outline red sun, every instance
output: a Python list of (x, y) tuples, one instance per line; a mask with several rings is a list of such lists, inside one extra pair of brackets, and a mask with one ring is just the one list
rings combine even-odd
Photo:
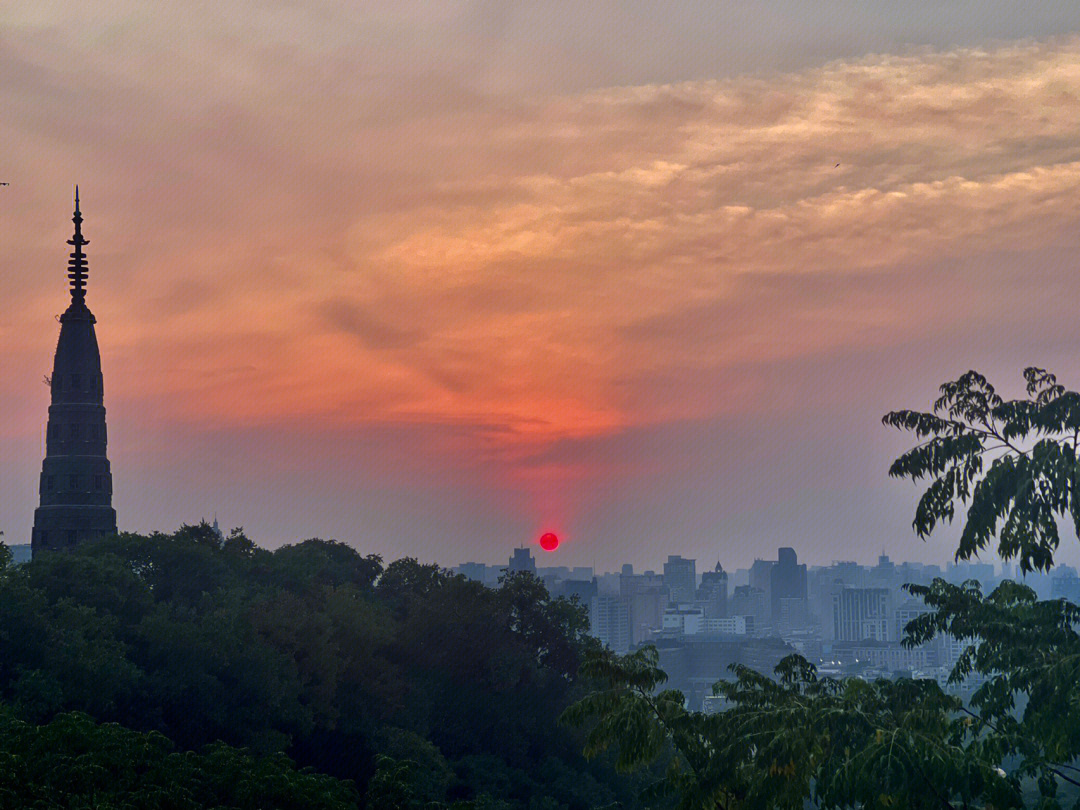
[(542, 549), (549, 552), (556, 550), (559, 545), (559, 538), (553, 533), (549, 532), (541, 535), (539, 542)]

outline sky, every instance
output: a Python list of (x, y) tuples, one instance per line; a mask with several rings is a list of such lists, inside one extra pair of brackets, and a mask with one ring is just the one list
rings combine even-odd
[[(8, 542), (30, 541), (58, 313), (65, 309), (72, 187), (80, 183), (90, 266), (88, 303), (98, 319), (119, 527), (144, 532), (214, 517), (270, 548), (310, 537), (334, 538), (387, 558), (496, 563), (549, 529), (565, 541), (543, 564), (656, 567), (670, 552), (740, 568), (789, 544), (809, 563), (890, 557), (944, 563), (956, 548), (948, 531), (921, 542), (910, 530), (917, 489), (887, 476), (888, 465), (912, 440), (880, 425), (887, 410), (929, 407), (939, 384), (975, 367), (1011, 396), (1021, 394), (1024, 366), (1047, 366), (1070, 388), (1080, 387), (1080, 11), (1073, 2), (733, 2), (372, 2), (10, 2), (0, 12), (0, 182), (0, 408), (0, 527)], [(1080, 562), (1080, 543), (1070, 538), (1061, 558)]]

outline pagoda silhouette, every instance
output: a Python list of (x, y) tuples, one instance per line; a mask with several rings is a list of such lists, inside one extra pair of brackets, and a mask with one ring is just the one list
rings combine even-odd
[(67, 243), (73, 247), (68, 264), (71, 303), (60, 317), (61, 327), (50, 384), (51, 394), (46, 439), (46, 452), (39, 484), (40, 504), (35, 511), (31, 553), (67, 549), (80, 543), (117, 533), (116, 513), (112, 506), (112, 476), (106, 452), (107, 438), (100, 355), (95, 330), (96, 319), (85, 304), (88, 269), (83, 247), (89, 242), (83, 237), (78, 187), (75, 188), (74, 235)]

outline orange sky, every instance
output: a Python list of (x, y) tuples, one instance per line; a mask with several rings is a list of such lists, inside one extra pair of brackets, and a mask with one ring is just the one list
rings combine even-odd
[(885, 477), (890, 456), (904, 444), (877, 424), (885, 409), (928, 403), (938, 383), (974, 365), (1016, 386), (1022, 365), (1051, 365), (1070, 386), (1080, 385), (1077, 252), (1080, 213), (1080, 21), (1048, 12), (993, 22), (846, 18), (840, 3), (823, 5), (843, 37), (801, 30), (810, 4), (719, 5), (695, 22), (692, 3), (663, 19), (575, 11), (574, 4), (304, 4), (174, 4), (153, 13), (143, 4), (15, 3), (0, 15), (1, 173), (2, 294), (0, 527), (14, 543), (29, 533), (47, 399), (45, 386), (63, 293), (72, 183), (81, 183), (91, 270), (88, 301), (99, 319), (120, 526), (164, 529), (216, 512), (270, 546), (309, 535), (331, 536), (392, 556), (493, 561), (549, 525), (567, 534), (562, 562), (653, 564), (678, 551), (739, 566), (788, 542), (812, 562), (877, 555), (944, 560), (948, 541), (922, 546), (909, 534), (911, 491)]

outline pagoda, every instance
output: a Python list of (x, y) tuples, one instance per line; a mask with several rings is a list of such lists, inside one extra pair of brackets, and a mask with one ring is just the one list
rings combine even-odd
[(75, 189), (74, 236), (67, 243), (73, 247), (68, 264), (71, 303), (59, 319), (61, 326), (50, 384), (51, 395), (46, 436), (46, 452), (39, 484), (40, 504), (35, 512), (31, 552), (68, 549), (80, 543), (117, 533), (116, 513), (112, 506), (112, 476), (106, 452), (107, 438), (100, 355), (95, 330), (96, 319), (85, 304), (88, 269), (83, 247), (89, 242), (83, 237), (78, 188)]

